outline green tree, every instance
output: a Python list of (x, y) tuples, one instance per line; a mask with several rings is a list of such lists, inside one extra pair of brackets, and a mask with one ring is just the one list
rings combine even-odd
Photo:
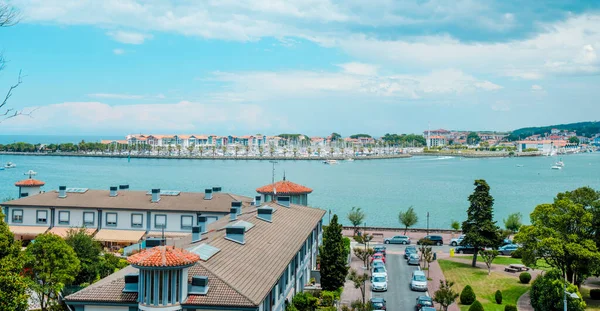
[(344, 255), (345, 251), (342, 236), (342, 226), (338, 222), (338, 218), (336, 214), (334, 214), (330, 223), (325, 230), (323, 234), (324, 241), (320, 253), (321, 262), (320, 266), (321, 280), (321, 285), (324, 290), (334, 291), (344, 285), (347, 273), (348, 274), (347, 259)]
[(79, 272), (79, 261), (75, 252), (61, 237), (53, 234), (42, 234), (37, 236), (34, 243), (29, 244), (26, 250), (26, 267), (30, 271), (29, 276), (31, 279), (31, 289), (37, 296), (42, 311), (48, 310), (48, 307), (55, 303), (59, 292), (63, 289), (64, 285), (73, 281)]
[(347, 217), (351, 224), (353, 225), (354, 229), (354, 235), (357, 235), (358, 231), (358, 226), (361, 225), (366, 217), (365, 213), (362, 211), (360, 207), (352, 207), (351, 211), (348, 213)]
[(576, 285), (580, 285), (588, 276), (599, 272), (600, 254), (594, 236), (598, 234), (598, 227), (594, 225), (594, 211), (599, 205), (597, 192), (590, 188), (584, 187), (571, 192), (559, 193), (552, 204), (539, 204), (530, 215), (531, 225), (521, 227), (519, 232), (515, 237), (515, 241), (522, 244), (522, 259), (524, 264), (534, 266), (539, 259), (543, 259), (549, 265), (560, 270), (567, 278), (571, 282)]
[(374, 249), (372, 248), (355, 247), (353, 250), (354, 251), (354, 255), (364, 263), (364, 267), (368, 267), (368, 262), (370, 258), (374, 253)]
[(488, 269), (488, 275), (492, 274), (491, 273), (491, 267), (494, 260), (499, 254), (500, 253), (496, 250), (482, 250), (484, 251), (479, 251), (479, 255), (481, 256), (485, 263)]
[(22, 264), (23, 258), (20, 250), (21, 246), (20, 242), (14, 240), (14, 235), (10, 231), (8, 226), (4, 221), (4, 215), (0, 210), (0, 310), (10, 310), (23, 311), (28, 309), (28, 298), (27, 291), (28, 285), (24, 278), (20, 275), (23, 266)]
[[(477, 249), (485, 247), (490, 247), (495, 248), (501, 245), (502, 239), (498, 227), (493, 219), (493, 197), (489, 194), (490, 188), (485, 180), (475, 180), (474, 184), (475, 188), (474, 192), (468, 198), (470, 205), (467, 211), (467, 220), (463, 222), (462, 226), (465, 237), (462, 242), (463, 245), (470, 245)], [(472, 266), (476, 267), (477, 253), (473, 254)]]
[(459, 229), (460, 231), (460, 226), (461, 226), (459, 221), (455, 220), (452, 220), (451, 224), (451, 228), (454, 230), (454, 234), (456, 234)]
[(577, 144), (577, 146), (580, 142), (579, 138), (575, 136), (573, 136), (569, 138), (568, 141), (568, 142), (572, 144)]
[(331, 139), (332, 141), (336, 141), (340, 139), (341, 139), (341, 135), (335, 132), (331, 134)]
[(467, 143), (471, 145), (474, 145), (480, 142), (481, 139), (480, 139), (479, 135), (475, 132), (470, 132), (467, 137)]
[[(531, 306), (537, 311), (562, 311), (564, 308), (564, 292), (565, 282), (560, 271), (554, 269), (543, 274), (537, 277), (532, 284), (530, 292), (531, 302)], [(586, 306), (576, 286), (568, 283), (566, 287), (568, 293), (574, 293), (578, 295), (579, 299), (570, 298), (567, 294), (567, 309), (571, 311), (583, 311)]]
[(454, 282), (450, 281), (444, 281), (440, 280), (440, 286), (438, 290), (434, 294), (433, 300), (441, 305), (442, 310), (447, 311), (450, 305), (455, 302), (456, 298), (460, 295), (452, 289)]
[(353, 282), (355, 288), (360, 289), (362, 296), (362, 303), (365, 304), (366, 302), (366, 282), (369, 278), (369, 275), (366, 273), (359, 274), (355, 269), (351, 269), (349, 275), (348, 274), (348, 279)]
[(100, 256), (102, 248), (99, 242), (95, 240), (86, 232), (85, 228), (72, 228), (67, 233), (65, 240), (68, 245), (74, 250), (80, 262), (80, 270), (76, 277), (75, 276), (74, 284), (78, 285), (84, 283), (93, 283), (99, 278), (100, 266)]
[(399, 213), (399, 222), (405, 226), (404, 234), (406, 234), (409, 227), (411, 227), (417, 223), (418, 221), (418, 217), (412, 206), (410, 206), (406, 211), (402, 212)]
[(503, 221), (506, 229), (512, 231), (512, 233), (516, 233), (522, 225), (522, 214), (520, 213), (512, 213), (505, 219)]

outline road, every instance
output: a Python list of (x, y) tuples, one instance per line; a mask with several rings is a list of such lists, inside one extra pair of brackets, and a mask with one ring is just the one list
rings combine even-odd
[[(415, 292), (410, 289), (410, 282), (413, 271), (419, 268), (416, 266), (409, 266), (403, 256), (405, 246), (387, 244), (386, 266), (388, 273), (388, 292), (372, 292), (372, 297), (383, 297), (387, 303), (387, 310), (393, 311), (398, 310), (407, 311), (414, 310), (416, 298), (421, 295), (426, 295), (426, 292)], [(439, 251), (448, 252), (451, 247), (447, 246), (434, 247), (434, 251)]]

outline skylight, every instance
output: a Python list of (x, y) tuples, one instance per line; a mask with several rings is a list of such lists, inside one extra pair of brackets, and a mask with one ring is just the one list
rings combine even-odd
[(254, 228), (254, 224), (246, 221), (241, 220), (227, 226), (228, 227), (240, 226), (245, 228), (245, 232), (249, 231), (253, 226)]
[(208, 260), (213, 256), (220, 251), (220, 249), (210, 245), (206, 244), (201, 244), (188, 249), (188, 250), (193, 253), (199, 255), (200, 259), (204, 261)]
[(83, 193), (87, 192), (88, 188), (67, 188), (66, 191), (68, 193)]
[[(172, 190), (160, 190), (160, 195), (167, 196), (178, 196), (181, 192), (182, 191)], [(148, 195), (150, 195), (152, 194), (150, 190), (149, 192), (145, 193)]]

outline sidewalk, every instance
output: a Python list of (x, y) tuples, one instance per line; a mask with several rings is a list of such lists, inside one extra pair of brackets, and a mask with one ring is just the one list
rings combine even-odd
[[(350, 306), (351, 302), (357, 300), (362, 300), (362, 294), (360, 289), (354, 287), (354, 283), (352, 281), (346, 280), (343, 291), (340, 298), (340, 305), (346, 305)], [(355, 269), (359, 274), (367, 271), (363, 270), (364, 263), (356, 257), (353, 252), (353, 248), (358, 244), (352, 241), (351, 246), (351, 253), (352, 251), (350, 268)], [(366, 294), (365, 299), (368, 301), (371, 295), (370, 286), (370, 282), (366, 281)]]
[[(440, 280), (444, 281), (445, 279), (444, 275), (439, 264), (437, 260), (442, 259), (448, 259), (450, 254), (445, 254), (439, 251), (436, 256), (438, 256), (436, 260), (430, 263), (429, 272), (429, 277), (432, 279), (429, 282), (429, 290), (428, 292), (429, 296), (433, 297), (434, 293), (439, 289), (440, 285)], [(448, 308), (449, 311), (460, 311), (460, 309), (456, 303), (451, 304)], [(455, 291), (459, 292), (460, 289), (454, 288)]]
[(528, 291), (520, 297), (519, 298), (517, 304), (517, 309), (520, 311), (534, 311), (533, 307), (531, 306), (530, 295), (530, 291)]

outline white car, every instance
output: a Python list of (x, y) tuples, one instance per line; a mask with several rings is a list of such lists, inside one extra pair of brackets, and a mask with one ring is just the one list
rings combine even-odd
[(388, 278), (387, 271), (385, 267), (374, 267), (371, 272), (371, 275), (374, 276), (382, 276), (386, 277), (386, 281)]
[(387, 280), (385, 276), (372, 276), (371, 281), (372, 285), (371, 286), (372, 291), (387, 291)]
[(461, 235), (457, 238), (455, 238), (451, 239), (450, 245), (453, 246), (455, 246), (460, 245), (460, 244), (464, 238), (465, 236), (466, 235)]
[(410, 284), (411, 290), (416, 291), (427, 291), (428, 286), (427, 285), (427, 279), (423, 271), (419, 270), (415, 270), (412, 275), (411, 281)]

